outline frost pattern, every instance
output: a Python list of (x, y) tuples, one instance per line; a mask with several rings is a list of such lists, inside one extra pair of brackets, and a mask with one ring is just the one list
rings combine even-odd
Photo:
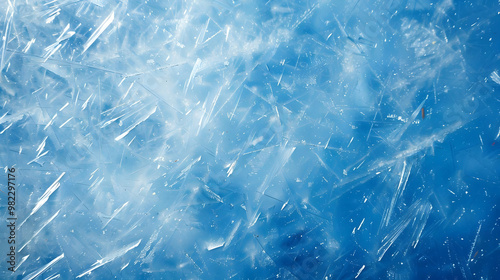
[[(383, 1), (229, 1), (93, 0), (89, 1), (5, 0), (0, 7), (1, 54), (0, 101), (0, 160), (5, 167), (13, 165), (18, 169), (17, 215), (23, 223), (17, 234), (17, 270), (13, 277), (53, 279), (221, 279), (431, 279), (491, 279), (500, 274), (498, 191), (500, 154), (499, 82), (498, 1), (409, 0)], [(2, 269), (0, 278), (11, 277), (10, 272)], [(2, 195), (2, 210), (7, 205)]]

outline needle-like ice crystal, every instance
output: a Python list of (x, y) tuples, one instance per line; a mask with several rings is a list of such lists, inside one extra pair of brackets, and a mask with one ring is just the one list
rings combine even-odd
[(429, 279), (494, 279), (500, 275), (500, 136), (500, 36), (500, 3), (496, 0), (344, 0), (273, 0), (265, 1), (235, 0), (0, 0), (0, 163), (5, 172), (0, 181), (1, 241), (1, 279)]

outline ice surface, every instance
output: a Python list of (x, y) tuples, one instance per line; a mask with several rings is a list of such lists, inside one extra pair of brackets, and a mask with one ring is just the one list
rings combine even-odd
[(0, 162), (5, 171), (1, 184), (0, 209), (5, 222), (8, 217), (7, 168), (16, 167), (16, 272), (7, 271), (8, 232), (2, 224), (0, 248), (3, 255), (0, 279), (316, 279), (496, 279), (500, 273), (500, 190), (500, 97), (500, 36), (500, 3), (496, 0), (466, 1), (446, 0), (246, 1), (229, 0), (171, 1), (99, 0), (0, 0), (1, 67), (0, 88)]

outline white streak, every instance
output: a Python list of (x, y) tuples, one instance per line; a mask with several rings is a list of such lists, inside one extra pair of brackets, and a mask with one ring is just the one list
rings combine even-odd
[(194, 65), (189, 78), (184, 89), (184, 94), (186, 94), (189, 87), (193, 78), (194, 78), (197, 73), (198, 72), (201, 65), (201, 59), (197, 58), (195, 65)]
[(241, 220), (239, 220), (234, 227), (226, 240), (224, 246), (224, 250), (226, 250), (231, 243), (234, 238), (235, 235), (241, 224)]
[(32, 273), (25, 278), (25, 280), (31, 280), (39, 276), (40, 275), (64, 257), (64, 253), (62, 254), (38, 270)]
[(55, 113), (55, 114), (52, 118), (47, 124), (44, 128), (43, 130), (46, 130), (51, 124), (52, 126), (52, 124), (57, 116), (57, 113)]
[(404, 126), (397, 130), (393, 132), (391, 136), (388, 140), (394, 143), (395, 142), (399, 141), (402, 136), (407, 130), (408, 128), (413, 122), (421, 111), (421, 109), (427, 99), (427, 97), (426, 97), (412, 114), (408, 120), (404, 125)]
[(224, 246), (225, 242), (221, 237), (220, 239), (213, 241), (211, 241), (207, 242), (207, 250), (210, 251), (221, 247)]
[(218, 202), (223, 203), (223, 199), (217, 194), (210, 189), (207, 185), (204, 185), (203, 187), (206, 192), (208, 192), (209, 196), (213, 199), (217, 200)]
[(229, 166), (227, 173), (227, 177), (228, 177), (233, 173), (238, 159), (236, 159), (236, 160), (232, 162)]
[(20, 252), (32, 241), (32, 239), (35, 237), (53, 220), (56, 218), (60, 211), (61, 210), (59, 210), (41, 226), (41, 228), (36, 232), (35, 233), (22, 247), (17, 251)]
[(69, 119), (64, 122), (64, 123), (59, 126), (59, 128), (61, 128), (66, 125), (69, 121), (73, 119), (73, 117), (70, 117)]
[(31, 47), (33, 43), (34, 43), (36, 39), (31, 39), (26, 45), (24, 49), (23, 48), (23, 53), (27, 53)]
[(395, 206), (398, 200), (402, 195), (405, 189), (406, 185), (408, 181), (411, 170), (411, 164), (407, 172), (407, 164), (405, 160), (403, 163), (403, 167), (397, 189), (396, 190), (389, 206), (387, 213), (383, 218), (383, 222), (387, 227), (389, 223)]
[(88, 269), (76, 277), (76, 278), (80, 278), (86, 275), (90, 275), (91, 272), (100, 267), (124, 255), (129, 251), (137, 247), (138, 247), (142, 240), (143, 239), (141, 239), (136, 242), (128, 245), (116, 251), (101, 259), (96, 261), (92, 266), (92, 267)]
[(127, 202), (123, 204), (120, 208), (116, 209), (110, 218), (105, 224), (103, 227), (103, 230), (109, 223), (109, 222), (115, 218), (128, 204), (129, 203), (127, 200)]
[(52, 280), (60, 278), (60, 274), (54, 274), (56, 275), (50, 276), (51, 277), (44, 279), (47, 280)]
[(474, 250), (479, 234), (482, 226), (482, 220), (479, 224), (479, 226), (475, 237), (469, 253), (468, 260), (470, 262), (471, 262), (473, 257), (472, 258), (472, 254)]
[(40, 158), (44, 156), (49, 152), (47, 151), (46, 151), (42, 153), (46, 144), (46, 141), (48, 137), (47, 135), (41, 143), (36, 150), (38, 153), (36, 157), (28, 163), (28, 165), (36, 161)]
[(63, 172), (52, 184), (44, 193), (39, 199), (38, 202), (32, 211), (30, 215), (32, 215), (38, 211), (46, 202), (53, 193), (58, 189), (60, 185), (59, 181), (65, 174), (65, 172)]
[(69, 104), (69, 102), (65, 102), (67, 103), (58, 110), (61, 111), (65, 109)]
[(4, 24), (5, 25), (5, 29), (2, 38), (3, 43), (2, 46), (2, 50), (0, 62), (0, 71), (2, 70), (4, 66), (5, 52), (7, 45), (8, 37), (13, 16), (14, 13), (13, 8), (10, 4), (7, 10), (7, 13)]
[(22, 258), (18, 265), (17, 264), (16, 270), (19, 269), (20, 266), (28, 259), (30, 255), (29, 254), (23, 257)]
[(146, 256), (146, 255), (150, 250), (152, 245), (158, 238), (160, 232), (163, 227), (162, 225), (161, 227), (155, 230), (146, 244), (141, 251), (137, 259), (134, 263), (135, 264), (136, 264), (140, 261), (138, 260), (141, 259), (143, 260), (142, 262), (144, 263)]
[(365, 219), (364, 217), (357, 229), (359, 231), (363, 224), (365, 220)]
[(490, 76), (490, 77), (495, 83), (500, 84), (500, 77), (497, 71), (496, 70), (492, 72)]
[(152, 115), (156, 112), (156, 105), (149, 113), (132, 125), (123, 133), (115, 138), (115, 141), (118, 141), (125, 137), (129, 132), (141, 123), (145, 121)]
[(302, 22), (311, 16), (313, 12), (318, 6), (318, 4), (315, 4), (312, 8), (308, 9), (300, 18), (297, 22), (293, 24), (292, 29), (292, 30), (297, 28)]
[(92, 93), (84, 103), (81, 108), (82, 111), (85, 110), (88, 104), (88, 103), (93, 96), (93, 95)]
[(281, 210), (282, 212), (283, 210), (287, 205), (289, 202), (289, 200), (288, 200), (282, 205)]
[(12, 126), (13, 123), (10, 123), (7, 127), (0, 132), (0, 134), (2, 134), (8, 129)]
[(113, 21), (114, 19), (114, 10), (101, 24), (96, 30), (90, 37), (84, 45), (84, 49), (82, 53), (82, 54), (86, 52), (87, 50), (96, 40), (106, 29)]
[(20, 224), (19, 228), (34, 214), (43, 206), (54, 192), (58, 189), (60, 185), (59, 181), (65, 174), (65, 172), (63, 172), (51, 185), (38, 200), (37, 204), (35, 206), (31, 212), (25, 220)]
[(359, 270), (356, 276), (354, 277), (357, 278), (358, 278), (361, 273), (365, 268), (367, 266), (363, 265)]
[(46, 52), (43, 57), (45, 62), (55, 53), (63, 46), (57, 42), (49, 46), (44, 49)]

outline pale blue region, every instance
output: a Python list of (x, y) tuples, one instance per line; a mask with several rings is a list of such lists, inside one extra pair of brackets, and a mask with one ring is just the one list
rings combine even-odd
[[(497, 0), (467, 1), (440, 0), (376, 1), (91, 1), (7, 1), (0, 5), (1, 54), (0, 107), (0, 159), (3, 167), (16, 166), (18, 227), (16, 236), (17, 272), (8, 272), (5, 257), (0, 274), (1, 279), (466, 279), (495, 279), (500, 273), (498, 189), (500, 144), (499, 95), (499, 4)], [(8, 216), (6, 193), (0, 196), (0, 210), (5, 221)], [(8, 233), (2, 230), (1, 252), (7, 252)]]

